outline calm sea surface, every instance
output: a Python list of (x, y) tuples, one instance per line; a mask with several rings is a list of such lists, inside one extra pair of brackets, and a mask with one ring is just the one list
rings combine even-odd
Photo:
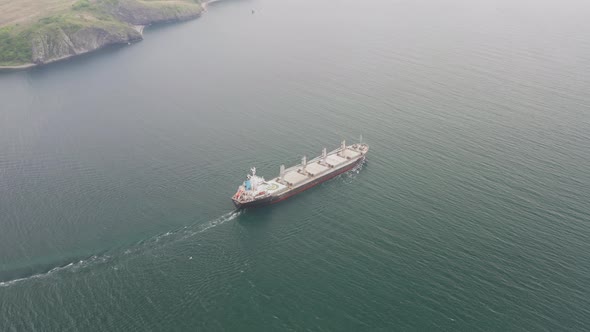
[[(218, 2), (199, 20), (148, 29), (142, 43), (108, 50), (35, 70), (0, 74), (0, 331), (146, 331), (150, 330), (235, 331), (366, 331), (370, 330), (465, 331), (581, 331), (590, 328), (590, 3), (585, 0), (548, 1), (480, 0), (355, 1), (345, 0), (294, 1), (253, 0)], [(276, 175), (280, 164), (296, 163), (302, 155), (313, 156), (345, 139), (351, 142), (361, 134), (372, 150), (360, 171), (348, 173), (285, 202), (264, 209), (235, 213), (229, 198), (252, 165), (268, 178)]]

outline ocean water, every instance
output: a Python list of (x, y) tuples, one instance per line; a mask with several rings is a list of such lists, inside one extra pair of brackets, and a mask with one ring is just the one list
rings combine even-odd
[[(583, 331), (590, 325), (590, 3), (580, 0), (553, 1), (499, 0), (336, 1), (250, 0), (217, 2), (197, 21), (147, 28), (144, 41), (33, 70), (0, 74), (0, 331), (287, 331)], [(252, 165), (268, 178), (276, 175), (280, 166), (337, 146), (342, 139), (352, 142), (361, 134), (372, 150), (363, 166), (282, 203), (263, 209), (235, 212), (229, 199)]]

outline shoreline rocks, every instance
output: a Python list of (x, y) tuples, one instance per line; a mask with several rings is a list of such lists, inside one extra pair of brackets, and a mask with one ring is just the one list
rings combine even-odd
[(143, 39), (143, 31), (146, 26), (154, 24), (186, 21), (198, 18), (204, 10), (204, 6), (200, 3), (182, 2), (161, 2), (155, 5), (134, 0), (104, 1), (96, 0), (93, 4), (100, 6), (96, 15), (91, 12), (82, 12), (65, 18), (64, 22), (52, 23), (31, 31), (31, 45), (32, 55), (30, 63), (7, 66), (0, 66), (0, 70), (19, 70), (60, 61), (91, 52), (113, 45), (134, 43)]

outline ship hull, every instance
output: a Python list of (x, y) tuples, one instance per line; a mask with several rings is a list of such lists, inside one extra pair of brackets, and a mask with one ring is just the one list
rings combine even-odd
[(240, 202), (233, 200), (234, 204), (238, 209), (255, 208), (265, 206), (272, 204), (277, 203), (293, 196), (304, 191), (309, 189), (319, 184), (329, 180), (339, 175), (349, 171), (364, 161), (364, 157), (362, 157), (357, 160), (349, 165), (330, 173), (321, 176), (299, 187), (294, 188), (275, 196), (271, 196), (248, 202)]

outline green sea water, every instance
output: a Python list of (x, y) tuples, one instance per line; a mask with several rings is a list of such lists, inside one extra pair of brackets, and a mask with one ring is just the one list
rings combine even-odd
[[(549, 1), (321, 0), (317, 2), (255, 0), (217, 2), (197, 21), (148, 28), (143, 42), (28, 71), (0, 74), (0, 331), (584, 331), (590, 323), (590, 3), (581, 0)], [(234, 212), (230, 198), (252, 165), (265, 177), (277, 176), (280, 164), (294, 164), (303, 156), (320, 155), (322, 147), (335, 148), (343, 138), (352, 143), (361, 134), (371, 148), (365, 165), (279, 204), (257, 210)]]

